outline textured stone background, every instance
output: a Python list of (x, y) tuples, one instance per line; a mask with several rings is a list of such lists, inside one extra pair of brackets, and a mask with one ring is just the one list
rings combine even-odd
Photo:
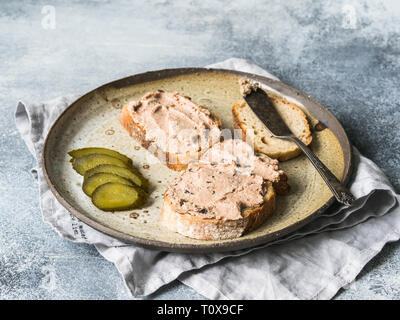
[[(398, 1), (363, 0), (313, 1), (166, 1), (97, 1), (0, 1), (0, 105), (2, 113), (0, 120), (0, 299), (52, 299), (56, 298), (67, 299), (129, 299), (129, 294), (113, 265), (101, 257), (92, 246), (72, 243), (59, 237), (41, 218), (37, 195), (38, 189), (29, 172), (35, 163), (15, 128), (13, 114), (18, 100), (42, 101), (70, 93), (84, 93), (106, 82), (136, 73), (153, 69), (186, 66), (201, 66), (232, 57), (246, 58), (267, 69), (289, 84), (311, 95), (328, 107), (341, 121), (354, 144), (383, 168), (399, 192), (400, 186), (400, 92), (400, 5)], [(368, 264), (355, 283), (338, 294), (338, 299), (400, 299), (400, 245), (395, 243), (386, 246), (381, 254)], [(196, 299), (202, 297), (189, 288), (174, 282), (150, 298), (174, 298)], [(46, 5), (54, 6), (56, 17), (55, 29), (49, 29), (45, 19)]]

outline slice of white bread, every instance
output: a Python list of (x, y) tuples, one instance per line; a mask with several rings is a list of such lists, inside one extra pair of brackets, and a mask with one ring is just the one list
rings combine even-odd
[[(242, 138), (253, 143), (256, 151), (267, 155), (272, 158), (282, 161), (288, 160), (295, 157), (302, 152), (295, 143), (288, 140), (272, 137), (270, 132), (249, 107), (244, 100), (236, 102), (232, 107), (232, 111), (234, 127), (242, 130)], [(309, 145), (312, 140), (311, 130), (305, 114), (299, 107), (285, 100), (274, 97), (270, 97), (280, 115), (291, 130), (305, 145)]]
[[(171, 169), (177, 171), (185, 170), (190, 162), (199, 160), (203, 152), (208, 149), (201, 150), (197, 152), (173, 153), (162, 150), (153, 139), (149, 139), (146, 135), (146, 131), (147, 129), (134, 120), (135, 112), (135, 108), (132, 108), (132, 102), (123, 107), (120, 116), (120, 123), (128, 132), (131, 136), (158, 158)], [(218, 128), (221, 129), (221, 120), (216, 115), (211, 113), (208, 109), (202, 106), (198, 105), (191, 101), (191, 99), (187, 97), (182, 97), (175, 93), (178, 99), (184, 100), (192, 106), (197, 112), (202, 114), (202, 116), (209, 118), (212, 123)], [(155, 94), (153, 93), (149, 93), (144, 96), (145, 97), (150, 94)], [(189, 127), (184, 129), (193, 129)], [(158, 92), (163, 93), (160, 89)]]
[(267, 182), (265, 186), (266, 190), (263, 204), (255, 208), (243, 210), (242, 219), (229, 220), (210, 218), (202, 218), (202, 217), (179, 213), (168, 197), (168, 195), (164, 196), (164, 201), (162, 209), (162, 223), (170, 230), (191, 238), (205, 240), (220, 240), (237, 238), (250, 231), (254, 230), (264, 223), (269, 216), (275, 211), (275, 193), (271, 183)]

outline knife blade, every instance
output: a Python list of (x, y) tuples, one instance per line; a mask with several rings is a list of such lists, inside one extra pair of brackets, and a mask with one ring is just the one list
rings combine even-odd
[(279, 137), (291, 136), (293, 134), (280, 115), (274, 106), (272, 102), (265, 91), (258, 87), (252, 90), (249, 94), (245, 95), (244, 98), (246, 102), (257, 116), (265, 125), (274, 136)]
[(328, 186), (335, 197), (337, 201), (349, 207), (355, 199), (353, 195), (350, 192), (308, 147), (298, 138), (292, 133), (290, 129), (283, 120), (279, 113), (265, 91), (257, 85), (250, 89), (250, 92), (242, 92), (244, 99), (248, 105), (256, 115), (264, 124), (274, 137), (290, 140), (297, 144), (297, 145), (309, 159)]

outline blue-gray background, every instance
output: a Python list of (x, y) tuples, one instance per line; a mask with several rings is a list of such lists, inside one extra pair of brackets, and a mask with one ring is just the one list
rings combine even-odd
[[(245, 58), (269, 70), (285, 82), (309, 94), (327, 106), (339, 119), (358, 148), (382, 167), (398, 191), (400, 187), (400, 92), (400, 5), (398, 1), (365, 0), (295, 1), (209, 1), (154, 1), (0, 1), (0, 157), (0, 299), (129, 299), (130, 295), (113, 265), (101, 257), (92, 246), (72, 243), (59, 237), (41, 218), (38, 200), (38, 188), (28, 171), (36, 164), (15, 128), (13, 114), (18, 100), (41, 101), (72, 93), (84, 93), (106, 82), (146, 70), (187, 66), (202, 66), (233, 57)], [(336, 295), (340, 299), (400, 299), (400, 245), (396, 243), (387, 245), (381, 254), (368, 264), (355, 283)], [(189, 288), (177, 282), (164, 288), (150, 298), (185, 299), (203, 298)], [(54, 9), (56, 14), (54, 30), (46, 15)]]

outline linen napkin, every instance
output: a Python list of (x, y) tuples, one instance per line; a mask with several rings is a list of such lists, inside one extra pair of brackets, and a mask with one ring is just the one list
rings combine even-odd
[[(176, 279), (191, 287), (209, 299), (331, 299), (340, 288), (353, 281), (364, 265), (380, 251), (385, 243), (398, 240), (400, 236), (400, 210), (398, 204), (399, 197), (381, 170), (371, 161), (363, 156), (354, 148), (355, 167), (350, 189), (357, 199), (351, 208), (334, 206), (323, 215), (296, 232), (274, 242), (254, 248), (226, 253), (200, 254), (184, 254), (163, 252), (123, 243), (97, 231), (78, 220), (59, 204), (50, 191), (44, 179), (40, 162), (43, 143), (49, 129), (59, 114), (78, 96), (64, 96), (48, 102), (38, 103), (19, 102), (16, 109), (15, 117), (16, 125), (27, 146), (37, 161), (37, 166), (31, 170), (39, 185), (39, 200), (44, 221), (49, 223), (60, 235), (73, 241), (94, 244), (102, 256), (114, 263), (132, 294), (137, 297), (149, 295), (164, 285)], [(233, 58), (210, 66), (215, 68), (232, 69), (258, 74), (277, 79), (265, 70), (245, 60)]]

